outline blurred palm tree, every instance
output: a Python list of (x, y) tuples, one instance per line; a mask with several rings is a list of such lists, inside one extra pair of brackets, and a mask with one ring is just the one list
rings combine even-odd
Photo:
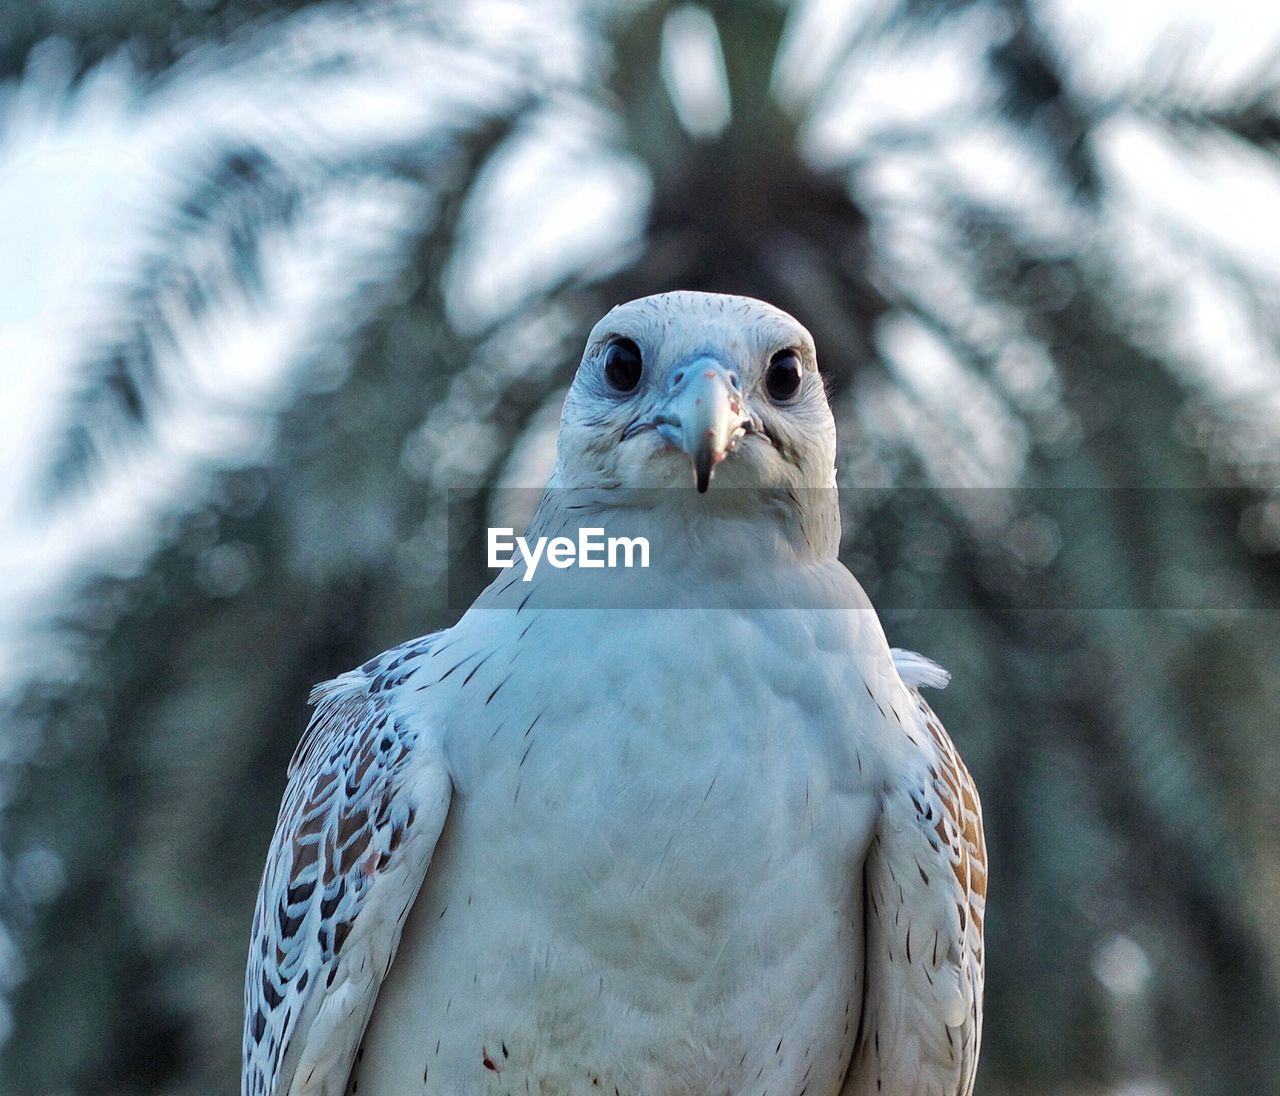
[[(1277, 694), (1275, 590), (1277, 434), (1273, 274), (1201, 204), (1189, 215), (1164, 199), (1174, 170), (1274, 171), (1280, 120), (1274, 73), (1261, 69), (1228, 89), (1203, 87), (1154, 62), (1126, 84), (1105, 85), (1067, 26), (1019, 0), (784, 8), (764, 1), (700, 6), (651, 3), (502, 15), (412, 4), (316, 8), (195, 52), (150, 78), (106, 54), (74, 37), (56, 79), (43, 45), (18, 92), (53, 103), (63, 129), (126, 99), (131, 131), (156, 131), (167, 172), (72, 354), (67, 394), (15, 510), (33, 558), (160, 469), (172, 470), (110, 543), (83, 534), (47, 582), (68, 590), (24, 603), (5, 748), (3, 899), (12, 1023), (1, 1072), (10, 1091), (230, 1092), (235, 1086), (243, 948), (258, 872), (310, 686), (407, 637), (445, 625), (486, 579), (473, 543), (504, 484), (534, 478), (587, 327), (616, 300), (676, 287), (750, 293), (792, 311), (815, 333), (842, 429), (847, 560), (882, 607), (892, 641), (928, 651), (956, 673), (940, 705), (985, 791), (994, 875), (983, 1092), (1265, 1091), (1280, 1067), (1274, 1024), (1280, 987)], [(259, 368), (276, 379), (244, 395), (241, 357), (265, 345)], [(1189, 318), (1230, 316), (1229, 350)], [(170, 66), (175, 50), (152, 45), (142, 63)], [(218, 38), (254, 6), (219, 12)], [(1166, 170), (1156, 188), (1138, 176), (1153, 160)], [(174, 447), (175, 430), (206, 442)]]

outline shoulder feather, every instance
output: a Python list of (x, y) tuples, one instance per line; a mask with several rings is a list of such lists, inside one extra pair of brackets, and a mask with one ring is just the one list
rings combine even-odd
[(971, 1096), (981, 1036), (984, 971), (984, 925), (987, 866), (980, 802), (974, 782), (945, 730), (927, 703), (913, 690), (914, 717), (901, 727), (910, 745), (908, 766), (885, 787), (880, 823), (865, 862), (865, 978), (862, 1020), (844, 1093), (890, 1092), (907, 1096)]
[(891, 653), (894, 665), (904, 684), (911, 688), (929, 688), (944, 689), (950, 681), (950, 673), (940, 665), (928, 658), (915, 652), (898, 648), (892, 648)]
[(326, 1096), (343, 1093), (350, 1066), (379, 987), (397, 948), (403, 921), (422, 882), (447, 812), (451, 788), (434, 728), (405, 718), (396, 708), (388, 671), (431, 650), (431, 636), (317, 687), (311, 696), (316, 708), (290, 764), (289, 779), (255, 909), (245, 987), (243, 1096)]

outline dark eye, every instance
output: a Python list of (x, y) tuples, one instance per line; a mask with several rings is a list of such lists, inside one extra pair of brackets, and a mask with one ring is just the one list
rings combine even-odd
[(640, 351), (635, 342), (627, 338), (620, 337), (611, 340), (604, 352), (604, 374), (607, 381), (614, 390), (623, 393), (631, 392), (638, 386), (641, 377), (643, 365)]
[(803, 377), (803, 367), (796, 351), (787, 349), (775, 354), (768, 365), (764, 379), (764, 384), (767, 395), (776, 402), (784, 402), (792, 398), (799, 390)]

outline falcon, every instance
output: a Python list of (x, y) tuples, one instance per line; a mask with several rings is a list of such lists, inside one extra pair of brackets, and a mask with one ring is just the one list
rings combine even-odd
[(313, 691), (314, 714), (293, 759), (253, 918), (246, 982), (243, 1096), (384, 1096), (494, 1094), (953, 1096), (972, 1092), (981, 1036), (986, 862), (979, 798), (968, 772), (920, 689), (946, 684), (947, 674), (924, 657), (892, 649), (863, 590), (840, 562), (834, 423), (810, 334), (791, 316), (752, 298), (677, 291), (618, 305), (595, 326), (563, 407), (555, 469), (527, 537), (572, 536), (586, 527), (649, 541), (649, 567), (504, 569), (453, 628), (396, 647)]

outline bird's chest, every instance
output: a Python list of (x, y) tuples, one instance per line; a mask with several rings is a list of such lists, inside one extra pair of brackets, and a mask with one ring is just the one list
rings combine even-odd
[[(797, 902), (839, 901), (869, 832), (881, 770), (868, 701), (850, 689), (849, 637), (816, 634), (811, 619), (763, 620), (725, 611), (634, 614), (626, 630), (615, 625), (611, 614), (583, 618), (537, 672), (521, 669), (490, 703), (479, 691), (457, 716), (489, 730), (453, 737), (450, 758), (459, 797), (459, 831), (490, 849), (486, 860), (549, 916), (566, 909), (595, 920), (592, 939), (607, 940), (610, 921), (660, 921), (668, 933), (677, 917), (685, 919), (692, 934), (723, 932), (769, 883), (788, 878), (797, 888)], [(507, 693), (499, 715), (493, 707)]]
[(626, 631), (584, 618), (540, 671), (497, 666), (455, 711), (469, 726), (449, 739), (457, 793), (446, 831), (383, 997), (400, 995), (423, 1031), (441, 1030), (436, 1072), (461, 1092), (513, 1069), (554, 1091), (591, 1091), (586, 1074), (623, 1092), (753, 1091), (756, 1080), (786, 1083), (836, 1073), (856, 1026), (860, 987), (860, 864), (876, 815), (879, 765), (873, 736), (858, 732), (866, 713), (850, 697), (837, 637), (814, 635), (812, 624), (774, 621), (771, 627), (725, 612), (639, 616)]

